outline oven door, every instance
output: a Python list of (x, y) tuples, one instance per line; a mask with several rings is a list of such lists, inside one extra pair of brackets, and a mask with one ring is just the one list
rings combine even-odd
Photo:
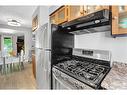
[(94, 89), (89, 86), (81, 82), (79, 82), (79, 81), (64, 73), (54, 68), (53, 69), (53, 89), (72, 89), (76, 90), (77, 89), (88, 89), (86, 90)]
[(58, 78), (60, 77), (56, 76), (53, 72), (53, 89), (57, 89), (55, 90), (59, 89), (63, 90), (67, 89), (66, 90), (69, 88), (65, 85), (64, 85), (63, 81), (60, 79)]

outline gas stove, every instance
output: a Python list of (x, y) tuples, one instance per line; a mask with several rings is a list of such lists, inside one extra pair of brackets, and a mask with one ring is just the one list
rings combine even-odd
[[(85, 87), (86, 89), (86, 85), (87, 85), (92, 88), (97, 89), (99, 89), (101, 85), (101, 83), (106, 75), (109, 71), (110, 69), (110, 65), (109, 67), (110, 62), (109, 61), (101, 60), (90, 58), (83, 57), (74, 55), (72, 57), (67, 59), (68, 60), (61, 60), (61, 61), (59, 60), (57, 64), (53, 66), (53, 73), (56, 74), (57, 78), (59, 76), (60, 78), (64, 80), (65, 78), (65, 82), (67, 80), (69, 80), (68, 77), (72, 77), (70, 81), (72, 82), (73, 78), (76, 80), (71, 84), (75, 84), (75, 81), (78, 81), (82, 83), (82, 85), (81, 84), (79, 86), (76, 82), (77, 85), (75, 89), (79, 87), (79, 89), (84, 88), (84, 86), (83, 85), (86, 84)], [(66, 79), (65, 77), (66, 75)], [(60, 73), (61, 72), (63, 73)]]

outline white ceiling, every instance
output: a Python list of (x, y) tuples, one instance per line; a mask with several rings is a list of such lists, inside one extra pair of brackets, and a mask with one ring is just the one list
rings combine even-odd
[(21, 27), (30, 28), (32, 27), (32, 17), (33, 13), (35, 10), (37, 6), (0, 6), (0, 24), (4, 25), (8, 25), (7, 24), (8, 19), (14, 19), (20, 22), (21, 24), (20, 28)]

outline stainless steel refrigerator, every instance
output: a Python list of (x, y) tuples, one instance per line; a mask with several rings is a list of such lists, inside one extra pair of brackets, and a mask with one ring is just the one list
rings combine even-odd
[(36, 38), (35, 41), (35, 46), (36, 62), (36, 76), (37, 88), (40, 89), (50, 89), (51, 87), (51, 32), (50, 28), (51, 30), (51, 25), (47, 23), (45, 24), (35, 31), (36, 32), (35, 37)]

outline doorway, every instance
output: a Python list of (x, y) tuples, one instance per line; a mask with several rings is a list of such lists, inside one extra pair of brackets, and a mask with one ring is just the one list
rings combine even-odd
[(24, 47), (25, 49), (24, 44), (24, 36), (18, 36), (17, 39), (17, 54), (20, 54), (21, 50), (25, 51), (23, 50), (25, 50)]

